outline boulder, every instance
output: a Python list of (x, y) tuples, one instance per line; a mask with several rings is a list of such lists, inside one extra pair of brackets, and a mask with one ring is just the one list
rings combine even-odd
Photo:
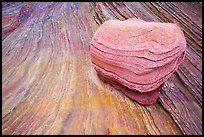
[(124, 21), (116, 20), (109, 20), (105, 22), (98, 28), (93, 37), (91, 41), (90, 49), (91, 55), (91, 59), (94, 67), (102, 80), (111, 84), (115, 88), (120, 90), (129, 97), (134, 100), (141, 104), (146, 105), (150, 105), (154, 103), (159, 96), (159, 92), (162, 85), (177, 69), (181, 63), (184, 58), (186, 43), (184, 35), (181, 29), (175, 24), (171, 23), (167, 23), (147, 22), (140, 19), (132, 18)]

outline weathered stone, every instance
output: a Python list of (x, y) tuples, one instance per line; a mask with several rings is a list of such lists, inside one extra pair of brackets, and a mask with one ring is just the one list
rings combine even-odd
[(100, 76), (105, 81), (112, 84), (115, 87), (122, 90), (126, 95), (140, 103), (145, 105), (149, 105), (155, 102), (159, 95), (159, 89), (164, 82), (170, 77), (172, 73), (176, 71), (179, 65), (184, 58), (186, 43), (184, 35), (180, 28), (175, 24), (169, 23), (165, 23), (147, 22), (136, 18), (132, 18), (125, 21), (113, 20), (109, 20), (103, 23), (98, 29), (95, 33), (92, 39), (91, 44), (91, 56), (93, 65)]

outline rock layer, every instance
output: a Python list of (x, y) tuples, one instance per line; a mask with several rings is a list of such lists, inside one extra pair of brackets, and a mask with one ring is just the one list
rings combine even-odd
[[(115, 2), (77, 3), (65, 2), (67, 3), (30, 2), (31, 6), (34, 10), (30, 18), (23, 22), (2, 41), (2, 135), (8, 135), (18, 134), (22, 135), (37, 134), (41, 135), (54, 134), (101, 134), (160, 135), (178, 135), (182, 134), (191, 135), (202, 135), (202, 3), (195, 2), (173, 3), (174, 2), (163, 3)], [(184, 60), (177, 71), (163, 84), (158, 100), (151, 106), (143, 106), (128, 98), (121, 91), (113, 89), (110, 85), (100, 81), (100, 80), (90, 64), (89, 47), (90, 40), (98, 27), (106, 20), (116, 18), (122, 20), (135, 16), (146, 21), (167, 22), (177, 22), (186, 36), (187, 46)], [(78, 126), (80, 121), (83, 121), (83, 126)], [(5, 7), (2, 3), (2, 14)], [(4, 21), (5, 16), (1, 15)], [(23, 5), (27, 5), (26, 1)]]
[(116, 89), (120, 89), (124, 93), (131, 98), (144, 105), (150, 105), (154, 103), (157, 99), (159, 95), (159, 90), (164, 82), (176, 71), (178, 67), (181, 63), (184, 58), (186, 43), (184, 35), (180, 28), (176, 24), (168, 23), (147, 22), (140, 19), (132, 18), (125, 21), (113, 20), (109, 20), (103, 23), (98, 29), (95, 33), (92, 39), (90, 48), (93, 65), (101, 78), (105, 81), (113, 85)]
[(2, 38), (4, 39), (12, 32), (21, 24), (27, 20), (30, 16), (34, 8), (32, 3), (14, 2), (2, 2)]

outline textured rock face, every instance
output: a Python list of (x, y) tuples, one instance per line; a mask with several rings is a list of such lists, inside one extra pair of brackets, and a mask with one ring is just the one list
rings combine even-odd
[(131, 98), (144, 105), (151, 105), (157, 100), (161, 86), (171, 75), (178, 67), (184, 58), (186, 43), (184, 35), (180, 28), (176, 25), (171, 23), (165, 23), (147, 22), (136, 18), (132, 18), (125, 21), (114, 20), (110, 20), (103, 23), (98, 29), (95, 33), (92, 39), (90, 48), (93, 65), (101, 78), (103, 80), (113, 85), (117, 89), (119, 89), (125, 94)]
[(32, 3), (14, 2), (2, 2), (2, 36), (3, 40), (5, 38), (12, 32), (21, 24), (27, 20), (31, 14), (34, 7), (32, 7)]

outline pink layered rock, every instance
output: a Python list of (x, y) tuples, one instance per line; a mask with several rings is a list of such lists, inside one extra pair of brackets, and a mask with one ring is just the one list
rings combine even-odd
[(182, 31), (176, 24), (169, 23), (165, 23), (147, 22), (136, 18), (132, 18), (125, 21), (113, 20), (109, 20), (103, 23), (98, 29), (95, 33), (92, 39), (90, 48), (91, 54), (91, 59), (94, 67), (103, 81), (107, 82), (111, 84), (117, 89), (119, 89), (125, 94), (129, 97), (144, 105), (151, 105), (157, 100), (161, 86), (177, 69), (180, 64), (184, 58), (186, 43), (184, 35)]

